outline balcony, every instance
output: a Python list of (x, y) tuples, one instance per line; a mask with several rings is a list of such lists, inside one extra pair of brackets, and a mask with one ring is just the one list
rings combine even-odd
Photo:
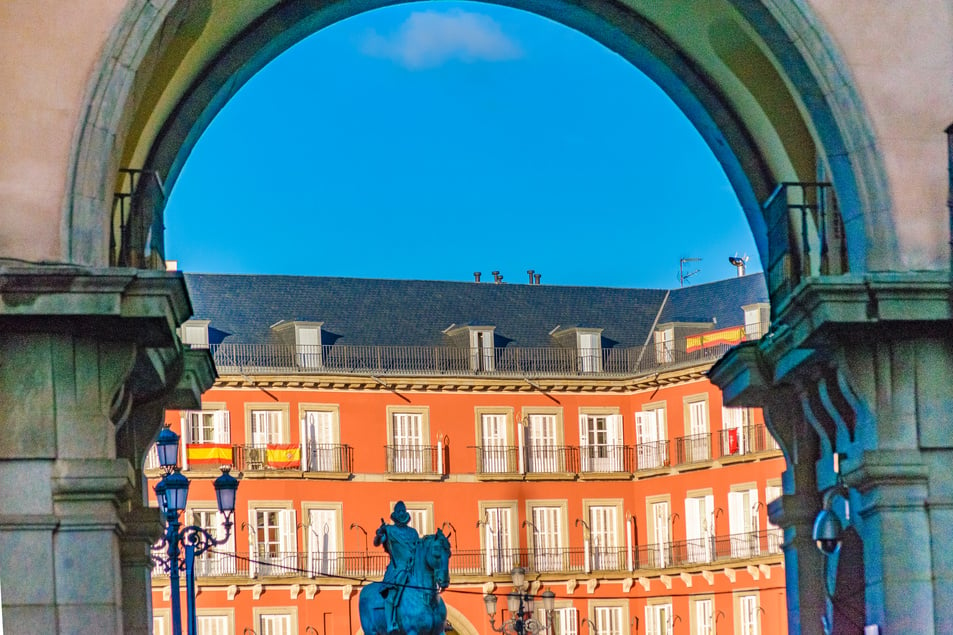
[(666, 468), (670, 467), (669, 440), (659, 441), (639, 444), (634, 447), (635, 461), (634, 468), (638, 471), (646, 471)]
[(389, 445), (384, 447), (386, 452), (386, 471), (389, 476), (404, 475), (417, 475), (435, 477), (442, 476), (444, 473), (443, 468), (445, 464), (443, 454), (444, 446), (415, 445)]
[(701, 434), (683, 437), (679, 437), (675, 439), (676, 456), (676, 464), (681, 465), (706, 462), (712, 460), (711, 443), (712, 435), (709, 433)]
[[(767, 324), (718, 330), (715, 337), (691, 336), (668, 342), (662, 356), (655, 344), (625, 348), (605, 348), (593, 353), (572, 348), (544, 347), (505, 347), (491, 350), (444, 346), (386, 346), (330, 345), (301, 346), (270, 344), (219, 343), (209, 346), (219, 374), (316, 374), (392, 376), (582, 377), (632, 377), (690, 365), (714, 362), (736, 344), (760, 337), (767, 329)], [(479, 353), (492, 358), (493, 364), (473, 364), (474, 355), (483, 360)]]
[(765, 452), (779, 451), (779, 446), (764, 425), (752, 425), (722, 430), (718, 433), (721, 457), (744, 456)]
[(498, 475), (503, 476), (516, 474), (520, 472), (519, 447), (515, 446), (470, 446), (476, 453), (477, 474), (484, 476)]
[[(449, 562), (452, 576), (509, 576), (514, 567), (521, 566), (532, 574), (575, 575), (594, 573), (629, 575), (634, 572), (648, 572), (709, 566), (726, 566), (732, 563), (780, 555), (782, 540), (779, 528), (762, 531), (692, 540), (637, 546), (630, 550), (625, 547), (590, 547), (588, 554), (585, 547), (477, 549), (455, 549)], [(333, 552), (271, 552), (260, 554), (244, 552), (224, 552), (205, 555), (196, 560), (196, 572), (199, 577), (296, 578), (343, 577), (354, 578), (380, 578), (388, 565), (388, 556), (381, 549), (370, 552), (351, 551)], [(153, 577), (168, 575), (157, 565), (153, 570)]]
[(565, 474), (575, 474), (578, 469), (578, 448), (569, 446), (543, 445), (529, 445), (524, 448), (525, 460), (524, 468), (526, 474), (542, 474), (546, 475)]
[(594, 475), (604, 474), (608, 475), (633, 472), (633, 462), (632, 458), (634, 451), (632, 447), (619, 444), (601, 444), (597, 445), (585, 445), (579, 447), (580, 465), (580, 473)]

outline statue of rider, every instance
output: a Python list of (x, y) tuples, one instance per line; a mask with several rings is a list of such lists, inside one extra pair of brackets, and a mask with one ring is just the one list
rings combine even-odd
[(403, 501), (398, 501), (390, 515), (393, 525), (387, 525), (382, 517), (380, 526), (376, 531), (373, 544), (377, 546), (381, 545), (390, 556), (390, 560), (383, 577), (383, 589), (381, 593), (384, 602), (387, 631), (388, 635), (399, 635), (404, 632), (400, 629), (397, 618), (397, 610), (405, 585), (409, 582), (413, 566), (415, 549), (420, 539), (417, 531), (408, 525), (410, 516)]

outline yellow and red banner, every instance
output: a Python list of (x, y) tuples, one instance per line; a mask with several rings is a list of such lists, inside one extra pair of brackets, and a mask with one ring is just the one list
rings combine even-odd
[(745, 331), (744, 327), (732, 327), (715, 331), (711, 331), (686, 337), (686, 352), (690, 352), (723, 344), (735, 345), (745, 340)]
[(228, 444), (191, 444), (187, 446), (187, 458), (190, 465), (215, 465), (217, 466), (233, 464), (233, 453), (232, 446)]
[(301, 455), (299, 446), (292, 444), (269, 444), (267, 448), (267, 465), (272, 468), (279, 469), (296, 469), (300, 468)]

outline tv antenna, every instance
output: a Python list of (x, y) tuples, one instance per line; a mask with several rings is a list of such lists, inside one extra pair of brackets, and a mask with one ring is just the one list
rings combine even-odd
[(684, 286), (686, 280), (695, 275), (701, 272), (699, 268), (692, 271), (686, 271), (684, 267), (685, 263), (700, 261), (703, 259), (701, 258), (681, 258), (679, 262), (679, 269), (678, 278), (680, 286)]

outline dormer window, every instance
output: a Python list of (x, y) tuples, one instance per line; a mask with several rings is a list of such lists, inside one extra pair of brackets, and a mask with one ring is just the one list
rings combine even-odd
[(767, 331), (769, 325), (770, 315), (768, 303), (757, 303), (741, 307), (743, 308), (745, 320), (745, 340), (752, 340), (760, 339)]
[(674, 348), (675, 330), (673, 325), (669, 327), (657, 329), (654, 334), (656, 358), (656, 363), (670, 363), (674, 361)]
[(209, 343), (208, 328), (211, 320), (203, 320), (191, 319), (183, 323), (180, 329), (180, 337), (183, 344), (186, 344), (193, 348), (201, 348), (205, 349), (209, 348)]
[(471, 370), (478, 372), (495, 370), (495, 358), (494, 331), (492, 327), (471, 327), (469, 331), (470, 353), (470, 360)]
[(297, 365), (302, 368), (320, 368), (323, 364), (322, 330), (323, 322), (296, 321), (280, 322), (271, 328), (283, 344), (294, 347), (295, 357)]
[(601, 329), (577, 329), (576, 333), (577, 337), (577, 347), (580, 372), (587, 373), (602, 372), (602, 352)]

